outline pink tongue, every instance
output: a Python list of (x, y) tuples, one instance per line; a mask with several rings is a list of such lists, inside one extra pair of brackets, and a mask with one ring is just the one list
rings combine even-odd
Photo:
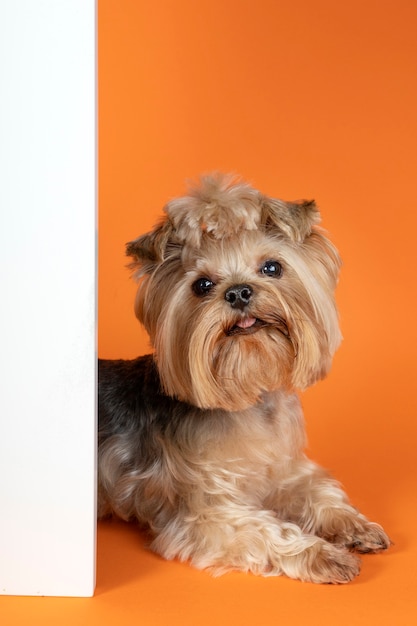
[(252, 326), (256, 323), (256, 318), (244, 318), (236, 323), (236, 326), (241, 328), (244, 329), (250, 328)]

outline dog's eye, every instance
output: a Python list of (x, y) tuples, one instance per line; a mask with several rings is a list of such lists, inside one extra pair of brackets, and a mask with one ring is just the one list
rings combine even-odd
[(193, 283), (192, 288), (195, 294), (200, 297), (207, 295), (211, 290), (214, 286), (214, 282), (206, 277), (202, 277), (197, 280)]
[(260, 272), (266, 276), (280, 278), (283, 272), (282, 265), (278, 261), (272, 260), (266, 260), (260, 268)]

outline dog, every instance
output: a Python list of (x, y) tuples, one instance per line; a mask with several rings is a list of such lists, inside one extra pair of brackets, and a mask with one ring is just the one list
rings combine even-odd
[(126, 251), (139, 286), (135, 303), (136, 316), (148, 331), (154, 353), (131, 360), (99, 360), (98, 516), (136, 520), (152, 534), (151, 548), (166, 559), (178, 559), (219, 574), (233, 570), (263, 575), (281, 575), (316, 583), (348, 583), (360, 572), (360, 560), (356, 554), (384, 551), (391, 543), (381, 526), (371, 522), (354, 508), (337, 482), (304, 454), (305, 434), (298, 392), (326, 376), (341, 338), (334, 295), (341, 263), (337, 250), (319, 225), (320, 214), (314, 201), (285, 202), (262, 194), (248, 183), (231, 175), (211, 174), (189, 188), (187, 195), (167, 203), (164, 216), (152, 231), (128, 243)]

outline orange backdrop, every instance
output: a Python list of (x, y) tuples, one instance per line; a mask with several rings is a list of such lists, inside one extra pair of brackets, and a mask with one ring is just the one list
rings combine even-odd
[(166, 563), (145, 551), (138, 530), (118, 523), (99, 525), (97, 596), (92, 600), (6, 600), (12, 622), (31, 614), (31, 622), (70, 623), (210, 624), (411, 624), (417, 615), (415, 588), (417, 493), (415, 465), (416, 426), (415, 359), (417, 342), (416, 287), (416, 151), (417, 129), (416, 48), (417, 4), (412, 0), (291, 0), (99, 0), (99, 354), (105, 358), (133, 357), (147, 350), (147, 339), (133, 315), (134, 285), (125, 266), (124, 243), (152, 227), (166, 201), (184, 190), (184, 180), (213, 169), (239, 172), (266, 193), (288, 199), (315, 198), (322, 210), (323, 222), (342, 253), (344, 264), (338, 295), (344, 340), (329, 378), (303, 395), (309, 438), (309, 454), (328, 468), (344, 483), (350, 496), (363, 511), (386, 527), (396, 544), (386, 555), (364, 557), (361, 578), (346, 587), (318, 587), (284, 579), (259, 579), (234, 573), (217, 580), (178, 563)]

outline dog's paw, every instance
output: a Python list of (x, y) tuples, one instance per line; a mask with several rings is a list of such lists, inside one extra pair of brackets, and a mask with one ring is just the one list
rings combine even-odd
[(369, 522), (363, 515), (346, 515), (340, 514), (332, 520), (332, 528), (327, 532), (321, 532), (320, 536), (332, 543), (363, 554), (368, 553), (377, 553), (385, 550), (391, 545), (391, 541), (381, 526), (377, 523)]
[(361, 566), (361, 562), (358, 556), (350, 552), (345, 548), (331, 544), (319, 538), (316, 543), (296, 555), (288, 556), (281, 556), (277, 572), (271, 572), (272, 574), (277, 573), (283, 573), (289, 577), (303, 581), (321, 584), (344, 584), (349, 582), (359, 575)]
[(391, 545), (391, 541), (381, 526), (375, 523), (366, 522), (359, 528), (355, 528), (353, 532), (343, 538), (343, 543), (348, 549), (356, 551), (363, 554), (368, 553), (377, 553), (386, 550)]
[(361, 562), (359, 558), (347, 550), (323, 541), (311, 556), (309, 554), (305, 570), (300, 576), (301, 580), (325, 584), (344, 584), (349, 582), (359, 575), (361, 566)]

